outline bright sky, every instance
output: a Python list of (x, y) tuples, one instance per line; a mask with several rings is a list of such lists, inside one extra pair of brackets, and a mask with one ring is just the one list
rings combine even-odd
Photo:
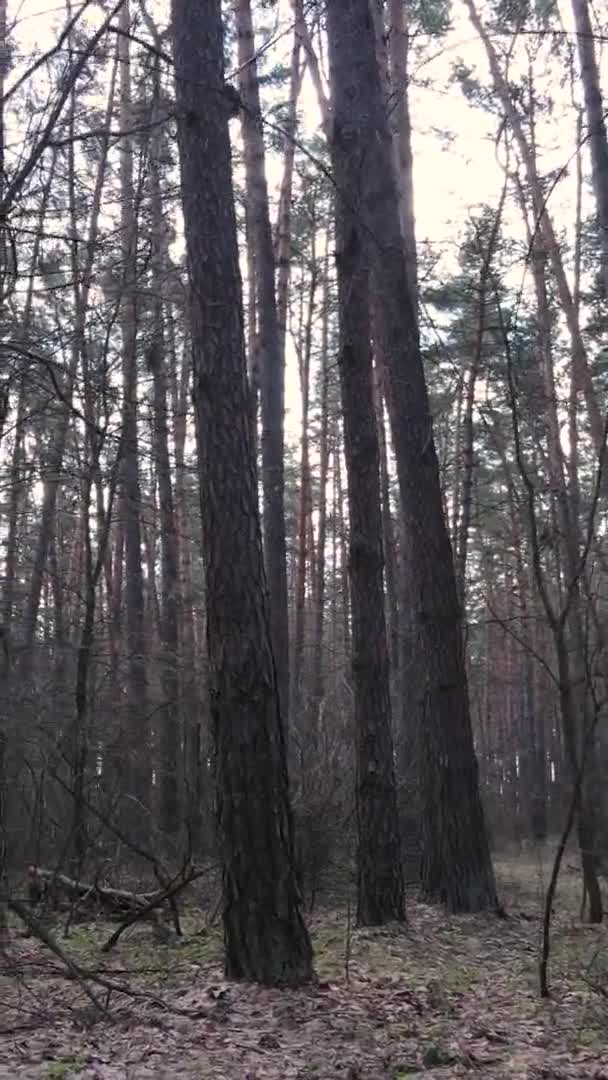
[[(461, 2), (453, 0), (453, 27), (444, 39), (428, 50), (429, 55), (421, 68), (413, 67), (414, 85), (409, 96), (414, 132), (414, 172), (415, 202), (418, 242), (428, 242), (448, 263), (452, 263), (470, 211), (482, 203), (497, 206), (503, 178), (496, 161), (494, 147), (495, 119), (467, 103), (458, 87), (449, 83), (453, 63), (459, 58), (474, 68), (482, 81), (487, 82), (487, 62)], [(24, 50), (49, 48), (55, 39), (53, 27), (64, 20), (65, 7), (40, 0), (16, 0), (9, 8), (9, 23), (18, 13), (19, 23), (16, 39)], [(562, 167), (572, 155), (574, 146), (574, 116), (571, 110), (567, 124), (557, 115), (553, 138), (543, 152), (542, 169)], [(296, 442), (299, 434), (299, 391), (294, 359), (290, 354), (286, 382), (287, 428), (289, 439)], [(570, 230), (572, 223), (572, 177), (567, 177), (551, 197), (551, 206), (558, 221)], [(302, 91), (307, 135), (318, 127), (318, 113), (313, 86), (308, 78)], [(288, 32), (279, 38), (271, 53), (273, 61), (289, 65), (292, 35)], [(279, 183), (281, 162), (278, 158), (269, 162), (270, 183)], [(288, 0), (280, 0), (281, 26), (290, 27)], [(168, 10), (168, 3), (156, 0), (149, 6), (160, 13)], [(437, 129), (450, 131), (456, 137), (448, 141), (438, 138)], [(570, 27), (569, 5), (564, 2), (564, 26)], [(513, 216), (512, 229), (521, 236), (521, 223)], [(569, 87), (561, 91), (564, 106), (569, 104)], [(430, 86), (420, 86), (422, 80), (428, 80)]]

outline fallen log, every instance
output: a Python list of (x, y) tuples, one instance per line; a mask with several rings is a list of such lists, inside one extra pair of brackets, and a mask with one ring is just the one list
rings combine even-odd
[(145, 893), (137, 893), (101, 885), (95, 882), (91, 883), (82, 882), (51, 870), (32, 865), (28, 867), (28, 893), (30, 904), (48, 906), (54, 909), (76, 907), (80, 910), (101, 912), (109, 918), (123, 920), (129, 917), (152, 917), (153, 910), (167, 899), (162, 896), (164, 890), (160, 889)]

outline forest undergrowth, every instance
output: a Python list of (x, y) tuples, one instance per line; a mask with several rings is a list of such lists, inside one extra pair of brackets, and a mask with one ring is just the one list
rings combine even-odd
[(0, 1077), (58, 1080), (141, 1080), (183, 1077), (192, 1080), (393, 1080), (466, 1076), (499, 1078), (608, 1080), (608, 997), (608, 931), (580, 923), (580, 879), (568, 858), (556, 901), (551, 960), (551, 1000), (539, 999), (537, 970), (543, 891), (550, 866), (529, 855), (499, 859), (497, 868), (507, 919), (486, 916), (448, 917), (440, 909), (409, 899), (407, 929), (354, 930), (347, 906), (319, 910), (311, 919), (318, 984), (299, 991), (277, 990), (226, 982), (222, 974), (220, 929), (194, 909), (184, 916), (184, 943), (158, 944), (150, 926), (140, 925), (127, 932), (110, 956), (100, 952), (113, 927), (100, 922), (73, 927), (66, 940), (56, 927), (57, 941), (81, 969), (95, 970), (106, 982), (129, 989), (129, 995), (91, 984), (108, 1015), (100, 1018), (77, 979), (66, 979), (62, 964), (46, 947), (12, 929), (7, 953), (0, 959)]

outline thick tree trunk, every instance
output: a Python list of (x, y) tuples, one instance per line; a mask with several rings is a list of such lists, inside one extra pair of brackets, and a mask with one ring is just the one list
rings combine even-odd
[(392, 741), (389, 670), (384, 601), (381, 499), (379, 479), (379, 450), (373, 391), (369, 299), (369, 261), (358, 227), (361, 194), (358, 161), (337, 138), (332, 147), (334, 173), (341, 198), (337, 199), (336, 226), (336, 259), (338, 270), (340, 333), (339, 359), (350, 526), (349, 537), (349, 570), (352, 611), (352, 671), (355, 705), (356, 759), (356, 794), (358, 837), (358, 892), (357, 919), (361, 925), (375, 925), (404, 918), (404, 899)]
[(289, 705), (289, 645), (284, 492), (284, 366), (275, 291), (273, 247), (265, 164), (265, 155), (253, 25), (250, 0), (233, 0), (238, 37), (239, 85), (243, 105), (241, 117), (248, 205), (251, 216), (251, 229), (255, 250), (255, 262), (262, 428), (262, 472), (264, 551), (269, 590), (272, 636), (281, 704), (286, 722)]
[[(424, 745), (422, 797), (424, 887), (426, 892), (443, 900), (451, 910), (470, 911), (497, 908), (497, 898), (478, 784), (478, 770), (473, 747), (459, 609), (451, 548), (444, 518), (434, 438), (417, 331), (416, 300), (411, 295), (400, 230), (398, 196), (392, 165), (391, 144), (374, 49), (374, 34), (367, 0), (329, 0), (327, 11), (334, 112), (333, 121), (334, 148), (357, 168), (361, 189), (348, 243), (355, 248), (365, 245), (372, 266), (375, 313), (387, 371), (387, 396), (412, 576), (412, 611), (422, 645), (417, 654), (425, 665), (420, 727)], [(338, 199), (344, 180), (336, 176)]]
[(243, 319), (228, 127), (228, 105), (224, 89), (223, 40), (220, 0), (211, 0), (203, 7), (184, 0), (172, 0), (178, 129), (184, 216), (191, 298), (194, 393), (203, 525), (210, 684), (224, 893), (223, 910), (227, 976), (273, 984), (299, 984), (311, 978), (313, 953), (302, 917), (294, 864), (292, 826), (283, 725), (271, 640), (269, 608), (265, 585), (244, 345)]

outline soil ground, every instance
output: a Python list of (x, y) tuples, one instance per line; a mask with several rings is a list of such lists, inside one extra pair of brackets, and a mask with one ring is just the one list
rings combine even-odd
[(205, 929), (204, 915), (191, 911), (185, 919), (185, 943), (157, 944), (148, 925), (129, 930), (108, 958), (99, 949), (113, 928), (103, 923), (76, 927), (65, 940), (57, 931), (57, 940), (81, 965), (146, 996), (133, 997), (91, 986), (111, 1015), (100, 1020), (78, 981), (65, 979), (60, 961), (41, 945), (12, 931), (7, 955), (0, 959), (0, 1079), (93, 1080), (138, 1080), (405, 1080), (410, 1077), (443, 1080), (453, 1077), (608, 1080), (608, 930), (581, 924), (579, 876), (565, 870), (556, 902), (551, 961), (551, 1000), (538, 999), (538, 957), (542, 895), (550, 865), (520, 857), (498, 861), (499, 888), (509, 917), (447, 917), (441, 910), (409, 900), (407, 929), (350, 930), (347, 910), (322, 910), (311, 919), (319, 984), (299, 991), (282, 991), (229, 983), (222, 978), (220, 929)]

